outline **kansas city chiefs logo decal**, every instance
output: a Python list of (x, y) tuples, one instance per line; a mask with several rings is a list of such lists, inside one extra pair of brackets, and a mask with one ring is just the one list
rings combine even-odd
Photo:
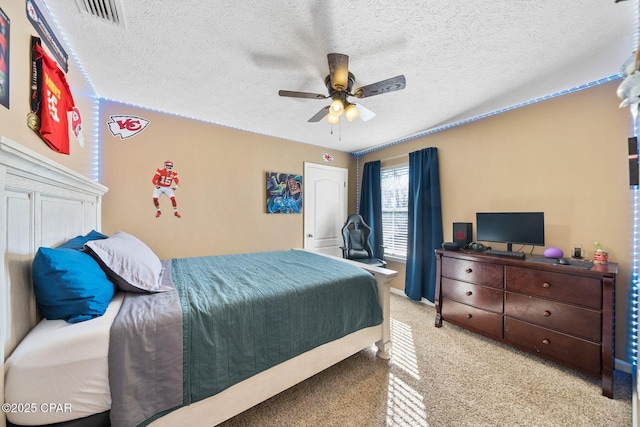
[(134, 136), (146, 128), (149, 123), (148, 120), (136, 116), (124, 115), (112, 115), (107, 123), (109, 129), (113, 136), (118, 136), (122, 139), (126, 139)]

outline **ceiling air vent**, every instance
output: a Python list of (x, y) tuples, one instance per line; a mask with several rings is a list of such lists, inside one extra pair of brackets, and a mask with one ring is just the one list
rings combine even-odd
[(82, 13), (86, 13), (100, 19), (111, 23), (121, 27), (126, 28), (121, 0), (76, 0), (76, 3), (79, 9)]

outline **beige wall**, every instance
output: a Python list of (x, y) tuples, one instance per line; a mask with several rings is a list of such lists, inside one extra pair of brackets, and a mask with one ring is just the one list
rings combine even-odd
[[(70, 132), (70, 155), (59, 154), (50, 149), (40, 138), (36, 133), (27, 127), (26, 117), (30, 110), (30, 84), (31, 74), (30, 51), (30, 39), (31, 35), (39, 36), (27, 19), (26, 14), (25, 1), (0, 0), (0, 7), (9, 16), (10, 24), (10, 109), (0, 105), (0, 135), (4, 136), (56, 161), (61, 164), (87, 176), (91, 177), (98, 149), (94, 136), (97, 128), (97, 118), (95, 114), (93, 93), (70, 54), (69, 61), (69, 70), (66, 77), (72, 92), (76, 106), (80, 111), (83, 121), (84, 148), (80, 147), (72, 132)], [(45, 9), (41, 7), (42, 12), (46, 13)]]
[[(557, 246), (569, 255), (573, 243), (581, 243), (588, 256), (593, 253), (595, 240), (600, 242), (613, 262), (620, 263), (616, 297), (617, 322), (616, 337), (617, 358), (627, 360), (626, 350), (631, 292), (633, 191), (629, 190), (627, 156), (627, 138), (632, 135), (630, 110), (618, 108), (619, 100), (615, 94), (619, 80), (534, 104), (370, 153), (360, 157), (361, 165), (372, 160), (382, 160), (382, 166), (409, 158), (407, 153), (427, 147), (438, 147), (441, 186), (444, 240), (452, 241), (452, 222), (473, 222), (475, 235), (475, 213), (481, 211), (545, 211), (545, 246)], [(393, 285), (403, 287), (405, 264), (389, 262), (389, 267), (401, 272)], [(507, 245), (491, 244), (495, 249), (505, 249)], [(542, 254), (543, 247), (536, 247), (534, 253)]]
[[(120, 230), (131, 232), (147, 242), (161, 258), (286, 249), (303, 246), (303, 214), (266, 214), (266, 171), (303, 174), (304, 162), (323, 163), (322, 155), (327, 149), (259, 135), (115, 103), (103, 102), (101, 106), (102, 123), (112, 115), (130, 114), (149, 120), (149, 126), (136, 136), (123, 140), (112, 135), (105, 126), (102, 131), (102, 183), (110, 188), (104, 198), (103, 229), (107, 234)], [(160, 198), (163, 215), (156, 219), (152, 198), (153, 187), (151, 180), (157, 168), (162, 168), (164, 160), (172, 160), (181, 182), (176, 194), (182, 219), (173, 217), (169, 200), (164, 196)], [(356, 162), (348, 153), (329, 151), (336, 159), (329, 165), (348, 168)]]

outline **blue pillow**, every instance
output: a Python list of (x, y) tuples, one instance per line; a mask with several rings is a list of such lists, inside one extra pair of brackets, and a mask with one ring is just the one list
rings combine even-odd
[(88, 241), (94, 240), (105, 239), (109, 237), (94, 230), (91, 230), (88, 234), (84, 236), (80, 235), (74, 238), (67, 241), (61, 245), (56, 248), (65, 248), (78, 250), (82, 250), (84, 246)]
[(63, 319), (71, 323), (75, 323), (88, 320), (103, 315), (115, 292), (114, 284), (107, 277), (96, 261), (86, 253), (75, 249), (63, 248), (49, 248), (41, 247), (36, 254), (32, 266), (32, 274), (37, 305), (46, 319)]

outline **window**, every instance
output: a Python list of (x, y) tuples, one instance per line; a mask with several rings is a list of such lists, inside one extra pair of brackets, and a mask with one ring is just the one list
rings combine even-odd
[(409, 168), (407, 164), (405, 166), (390, 168), (381, 170), (381, 188), (382, 210), (383, 242), (385, 249), (385, 256), (396, 257), (406, 259), (407, 249), (408, 202), (408, 176)]

